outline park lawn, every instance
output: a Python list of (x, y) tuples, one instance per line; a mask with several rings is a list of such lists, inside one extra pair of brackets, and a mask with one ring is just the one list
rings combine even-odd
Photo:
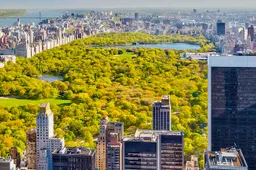
[(70, 103), (72, 102), (69, 100), (53, 99), (46, 99), (38, 100), (24, 99), (8, 98), (0, 98), (0, 106), (4, 106), (11, 107), (20, 106), (28, 104), (33, 104), (40, 105), (42, 103), (48, 103), (48, 102), (52, 105), (71, 104)]
[(114, 59), (116, 57), (122, 58), (122, 59), (135, 57), (137, 55), (135, 55), (131, 53), (124, 53), (126, 54), (114, 55)]

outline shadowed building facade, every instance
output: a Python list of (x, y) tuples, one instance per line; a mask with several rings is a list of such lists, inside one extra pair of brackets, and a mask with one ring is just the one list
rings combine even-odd
[(128, 136), (123, 139), (123, 170), (129, 170), (133, 169), (140, 170), (184, 170), (184, 137), (183, 132), (173, 131), (165, 131), (143, 130), (137, 130), (134, 137)]
[(64, 148), (55, 150), (52, 154), (52, 156), (53, 170), (95, 170), (95, 151), (87, 148), (81, 147), (78, 148), (74, 147), (69, 148), (65, 147)]
[(236, 144), (243, 152), (244, 157), (247, 162), (249, 170), (256, 170), (256, 102), (256, 56), (210, 56), (208, 62), (209, 65), (208, 70), (208, 139), (208, 149), (211, 151), (216, 151), (229, 146)]
[(161, 101), (157, 101), (153, 103), (152, 108), (152, 118), (153, 130), (171, 130), (171, 111), (170, 96), (162, 96), (162, 97)]

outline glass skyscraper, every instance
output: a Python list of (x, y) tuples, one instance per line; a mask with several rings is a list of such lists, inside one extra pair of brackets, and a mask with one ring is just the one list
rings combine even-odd
[(256, 170), (256, 56), (210, 56), (208, 62), (209, 66), (208, 71), (208, 104), (209, 102), (208, 111), (208, 138), (209, 150), (214, 151), (230, 146), (235, 145), (239, 148), (241, 148), (250, 170)]

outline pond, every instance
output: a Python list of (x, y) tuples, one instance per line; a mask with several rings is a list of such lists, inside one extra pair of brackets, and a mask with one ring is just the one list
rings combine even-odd
[[(165, 43), (161, 44), (142, 44), (132, 45), (128, 45), (112, 46), (115, 48), (143, 48), (141, 47), (146, 48), (154, 48), (165, 49), (169, 49), (186, 50), (195, 50), (200, 49), (200, 45), (193, 44), (187, 43)], [(111, 46), (110, 48), (112, 48)]]
[(41, 80), (52, 83), (53, 82), (56, 80), (62, 81), (63, 80), (63, 76), (59, 76), (49, 75), (44, 75), (46, 74), (42, 75), (42, 77), (38, 78)]

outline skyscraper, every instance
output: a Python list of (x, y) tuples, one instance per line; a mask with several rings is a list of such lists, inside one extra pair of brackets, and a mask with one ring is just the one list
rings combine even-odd
[(120, 143), (123, 137), (124, 129), (123, 124), (119, 122), (110, 122), (108, 121), (108, 117), (104, 118), (102, 118), (100, 124), (100, 133), (98, 137), (97, 145), (96, 150), (96, 168), (98, 168), (100, 170), (106, 170), (107, 168), (107, 162), (112, 162), (112, 159), (117, 159), (114, 161), (118, 162), (119, 161), (117, 160), (122, 158), (116, 154), (112, 153), (117, 156), (108, 161), (108, 156), (107, 158), (108, 150), (109, 148), (111, 153), (112, 152), (117, 151), (112, 147), (114, 147), (113, 140), (111, 145), (111, 140), (113, 136), (114, 133), (116, 136), (117, 143)]
[(139, 13), (135, 13), (134, 16), (135, 14), (135, 20), (138, 20), (139, 18)]
[(60, 139), (54, 138), (54, 125), (53, 114), (51, 110), (50, 109), (50, 104), (48, 103), (46, 104), (41, 104), (40, 109), (40, 110), (36, 119), (36, 142), (37, 162), (37, 170), (50, 170), (52, 169), (52, 165), (51, 161), (52, 161), (51, 153), (56, 149), (60, 149), (64, 147), (64, 139)]
[(27, 131), (26, 136), (27, 134), (26, 149), (26, 153), (27, 165), (28, 169), (32, 169), (35, 170), (36, 168), (36, 130), (34, 129)]
[(248, 26), (248, 34), (250, 37), (252, 42), (253, 40), (254, 42), (254, 26), (252, 24), (249, 28)]
[(122, 144), (120, 140), (118, 140), (118, 133), (110, 133), (110, 140), (107, 145), (107, 170), (121, 170), (122, 168)]
[(241, 148), (250, 170), (256, 170), (256, 124), (255, 126), (256, 118), (256, 56), (210, 56), (208, 60), (209, 67), (208, 68), (208, 146), (209, 151), (214, 151), (234, 145), (234, 142), (240, 148)]
[(219, 20), (217, 23), (217, 35), (221, 36), (219, 35), (225, 35), (225, 23), (223, 23), (223, 22)]
[(171, 130), (171, 111), (170, 96), (162, 96), (162, 100), (160, 101), (154, 102), (152, 108), (152, 113), (153, 119), (152, 117), (153, 125), (153, 130)]
[(184, 170), (184, 139), (183, 132), (165, 131), (140, 130), (137, 130), (134, 137), (127, 136), (123, 140), (123, 170), (137, 169), (138, 170), (149, 170), (147, 169), (156, 170)]
[(100, 132), (98, 138), (96, 149), (96, 168), (98, 168), (100, 170), (106, 170), (106, 148), (107, 132), (107, 128), (108, 118), (102, 118), (100, 122)]

